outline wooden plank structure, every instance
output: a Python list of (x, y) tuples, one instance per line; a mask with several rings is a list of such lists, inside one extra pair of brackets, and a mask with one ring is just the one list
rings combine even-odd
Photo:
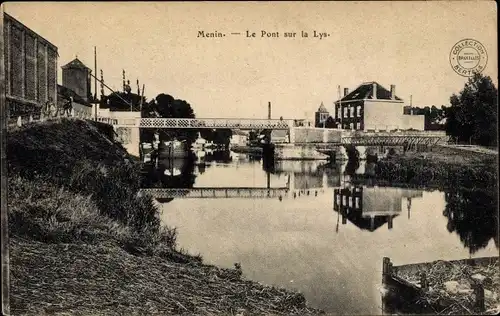
[[(385, 294), (382, 299), (383, 314), (406, 313), (435, 313), (446, 308), (452, 304), (452, 302), (444, 299), (433, 305), (428, 305), (421, 299), (428, 289), (428, 276), (423, 272), (432, 266), (435, 262), (422, 263), (394, 266), (389, 257), (384, 257), (382, 265), (382, 282), (383, 286), (387, 292)], [(484, 257), (482, 258), (473, 258), (460, 260), (446, 261), (451, 264), (465, 264), (473, 266), (480, 265), (488, 265), (498, 263), (499, 257)], [(475, 299), (474, 304), (474, 312), (480, 313), (485, 311), (485, 303), (484, 288), (481, 283), (476, 283), (473, 287), (474, 295)], [(417, 285), (397, 276), (403, 272), (406, 274), (419, 274), (420, 278)]]

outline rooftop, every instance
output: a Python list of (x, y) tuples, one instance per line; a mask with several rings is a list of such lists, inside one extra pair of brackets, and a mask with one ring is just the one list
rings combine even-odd
[(318, 107), (318, 112), (328, 113), (327, 109), (326, 108), (323, 103), (322, 101), (321, 104), (319, 108)]
[(63, 69), (71, 68), (74, 69), (91, 69), (86, 66), (76, 57), (76, 58), (67, 64), (61, 67)]
[[(376, 82), (367, 82), (360, 84), (356, 89), (345, 96), (341, 100), (342, 102), (347, 101), (359, 100), (368, 99), (373, 99), (373, 84), (376, 84), (377, 88), (377, 92), (376, 99), (385, 100), (391, 100), (391, 92)], [(403, 100), (395, 95), (395, 100), (401, 101)]]

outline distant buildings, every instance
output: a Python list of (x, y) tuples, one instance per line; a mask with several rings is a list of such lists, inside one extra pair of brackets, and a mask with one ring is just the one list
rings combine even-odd
[(50, 98), (55, 104), (57, 101), (57, 74), (58, 48), (22, 23), (6, 13), (4, 13), (4, 35), (2, 41), (4, 49), (5, 83), (6, 105), (9, 117), (35, 113), (40, 113), (42, 107)]
[(330, 116), (330, 114), (322, 102), (319, 108), (318, 109), (315, 113), (315, 127), (325, 127), (327, 121)]
[(249, 137), (248, 133), (240, 130), (234, 130), (230, 139), (230, 144), (233, 145), (242, 146), (246, 146), (248, 145)]
[(67, 88), (75, 92), (79, 96), (86, 102), (90, 102), (93, 98), (92, 99), (91, 86), (91, 74), (92, 70), (86, 66), (77, 58), (75, 59), (60, 68), (62, 68), (62, 85)]
[(404, 113), (404, 101), (396, 96), (395, 85), (391, 85), (391, 90), (389, 91), (376, 82), (368, 82), (362, 84), (350, 93), (344, 88), (344, 96), (339, 100), (335, 102), (335, 120), (340, 128), (354, 130), (391, 130), (400, 129), (405, 130), (409, 129), (424, 130), (424, 116), (408, 115)]

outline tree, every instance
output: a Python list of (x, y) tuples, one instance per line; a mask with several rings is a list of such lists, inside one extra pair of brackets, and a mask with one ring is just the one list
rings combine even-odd
[(200, 136), (208, 141), (210, 141), (214, 143), (215, 144), (223, 145), (227, 147), (229, 145), (232, 134), (232, 130), (230, 129), (200, 129)]
[[(175, 99), (170, 95), (161, 93), (157, 96), (154, 101), (149, 103), (143, 110), (144, 114), (155, 117), (168, 118), (195, 118), (194, 112), (190, 104), (183, 100)], [(195, 129), (161, 129), (159, 132), (160, 141), (170, 141), (175, 139), (181, 141), (186, 141), (189, 145), (196, 140), (198, 136), (198, 131)]]
[(475, 73), (468, 81), (458, 95), (454, 94), (450, 97), (450, 102), (451, 106), (445, 110), (447, 119), (446, 128), (447, 133), (462, 142), (467, 142), (485, 146), (497, 146), (497, 114), (498, 110), (497, 89), (489, 76), (484, 76), (479, 73)]
[[(108, 108), (112, 111), (130, 111), (132, 106), (132, 111), (139, 111), (141, 103), (141, 96), (133, 93), (116, 92), (104, 97), (101, 100), (100, 106), (103, 108)], [(146, 104), (146, 98), (142, 96), (142, 104)]]
[(329, 116), (326, 121), (325, 124), (325, 128), (336, 128), (337, 126), (336, 122), (335, 121), (332, 116)]

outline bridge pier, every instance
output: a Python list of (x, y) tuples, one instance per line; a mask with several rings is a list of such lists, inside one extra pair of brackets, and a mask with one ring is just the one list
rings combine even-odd
[(117, 141), (121, 143), (124, 148), (132, 155), (138, 156), (140, 155), (139, 151), (140, 141), (139, 127), (120, 127), (114, 126), (115, 133), (117, 134)]

